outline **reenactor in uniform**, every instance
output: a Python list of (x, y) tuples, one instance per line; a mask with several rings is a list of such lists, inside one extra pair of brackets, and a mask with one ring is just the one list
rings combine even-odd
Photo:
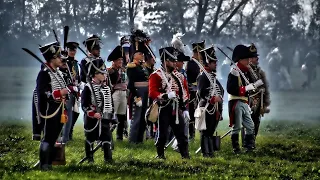
[(123, 51), (122, 46), (117, 46), (110, 54), (108, 57), (108, 61), (113, 61), (112, 66), (108, 70), (110, 77), (111, 82), (113, 87), (112, 92), (112, 96), (114, 104), (114, 112), (116, 115), (119, 123), (118, 123), (116, 135), (117, 140), (123, 140), (124, 129), (127, 122), (127, 115), (126, 117), (127, 109), (127, 84), (126, 71), (124, 67), (122, 66), (123, 64)]
[[(191, 61), (187, 63), (186, 72), (188, 79), (189, 90), (190, 94), (189, 109), (191, 119), (189, 125), (189, 136), (190, 134), (189, 140), (193, 140), (195, 136), (195, 120), (194, 116), (195, 108), (197, 107), (196, 96), (197, 87), (196, 80), (200, 72), (200, 69), (197, 63), (193, 61)], [(201, 41), (203, 42), (196, 43), (192, 43), (193, 53), (193, 54), (192, 58), (198, 61), (203, 65), (203, 58), (200, 52), (201, 50), (205, 49), (205, 41)]]
[(148, 101), (148, 85), (149, 75), (147, 69), (142, 65), (145, 61), (144, 55), (147, 51), (145, 44), (145, 39), (143, 39), (147, 37), (141, 30), (135, 30), (130, 37), (132, 58), (133, 58), (132, 62), (127, 64), (127, 75), (129, 80), (128, 84), (128, 88), (130, 92), (129, 99), (130, 103), (131, 116), (132, 114), (130, 129), (129, 138), (129, 142), (136, 143), (143, 143), (144, 133), (146, 129), (145, 113), (147, 109)]
[(147, 109), (148, 103), (148, 86), (149, 74), (147, 70), (143, 65), (145, 61), (144, 55), (148, 53), (146, 42), (147, 37), (145, 33), (140, 30), (135, 30), (130, 37), (131, 47), (131, 51), (133, 54), (133, 61), (127, 65), (127, 74), (129, 82), (128, 83), (128, 88), (130, 92), (129, 99), (129, 110), (131, 111), (130, 115), (132, 115), (130, 129), (129, 138), (129, 142), (136, 143), (142, 143), (144, 138), (144, 133), (146, 129), (145, 113)]
[(54, 146), (58, 138), (64, 123), (67, 121), (65, 105), (69, 90), (68, 90), (62, 74), (58, 67), (62, 66), (61, 55), (61, 48), (59, 42), (55, 42), (43, 46), (39, 48), (47, 63), (46, 64), (43, 69), (41, 69), (38, 75), (36, 83), (36, 89), (38, 101), (38, 109), (39, 115), (44, 122), (44, 134), (40, 144), (40, 152), (39, 156), (40, 160), (40, 168), (43, 170), (47, 170), (52, 168), (52, 162), (54, 158), (55, 154)]
[(204, 59), (203, 64), (204, 62), (206, 72), (203, 72), (199, 75), (197, 80), (198, 94), (200, 98), (199, 103), (199, 107), (204, 107), (205, 115), (206, 130), (201, 130), (201, 148), (203, 157), (214, 157), (214, 140), (213, 136), (216, 129), (220, 120), (222, 120), (222, 114), (223, 100), (224, 90), (222, 86), (216, 77), (217, 59), (213, 45), (212, 47), (202, 50), (201, 52)]
[(75, 57), (77, 51), (77, 47), (80, 45), (76, 42), (69, 42), (66, 44), (67, 50), (67, 58), (64, 62), (63, 66), (59, 68), (62, 72), (64, 75), (67, 85), (69, 85), (77, 87), (75, 92), (76, 93), (70, 94), (70, 98), (68, 102), (68, 115), (69, 121), (65, 124), (63, 132), (62, 142), (65, 143), (70, 140), (72, 140), (73, 134), (73, 129), (76, 122), (79, 116), (79, 108), (80, 104), (79, 100), (80, 94), (79, 90), (80, 84), (80, 76), (79, 72), (78, 63)]
[[(131, 59), (130, 58), (130, 46), (131, 48), (130, 40), (130, 36), (123, 36), (120, 40), (120, 44), (122, 48), (123, 62), (123, 67), (126, 67), (128, 63), (129, 63)], [(124, 126), (123, 134), (127, 139), (128, 135), (128, 123), (129, 122), (125, 121)], [(127, 91), (127, 100), (128, 98), (128, 89)], [(126, 116), (127, 118), (127, 113)], [(129, 102), (128, 100), (127, 102)]]
[(86, 140), (85, 141), (85, 152), (88, 159), (89, 163), (94, 163), (93, 153), (92, 151), (94, 142), (99, 140), (102, 144), (102, 148), (104, 152), (104, 161), (107, 162), (112, 161), (112, 152), (111, 148), (112, 140), (112, 135), (110, 129), (110, 124), (113, 118), (113, 104), (112, 100), (111, 89), (109, 85), (110, 81), (109, 82), (105, 75), (106, 69), (103, 61), (93, 61), (92, 64), (100, 69), (91, 68), (88, 74), (92, 80), (86, 84), (82, 92), (81, 97), (81, 102), (82, 108), (84, 112), (84, 127)]
[[(88, 52), (89, 52), (88, 57), (87, 57), (82, 60), (80, 65), (82, 69), (81, 68), (80, 74), (80, 78), (82, 82), (87, 83), (87, 80), (88, 74), (86, 74), (85, 71), (89, 73), (92, 68), (99, 70), (99, 68), (95, 66), (93, 62), (96, 61), (101, 61), (98, 63), (104, 63), (104, 62), (100, 56), (100, 52), (101, 46), (100, 47), (101, 41), (101, 40), (97, 35), (93, 35), (85, 40), (83, 43), (85, 46)], [(107, 72), (103, 72), (106, 73), (107, 75)], [(86, 70), (84, 71), (82, 70)]]
[[(176, 70), (182, 74), (186, 79), (187, 81), (187, 76), (186, 71), (184, 68), (184, 63), (190, 61), (190, 57), (185, 55), (185, 48), (183, 47), (187, 46), (182, 42), (181, 37), (185, 36), (183, 35), (185, 34), (178, 33), (174, 35), (173, 34), (173, 38), (171, 42), (172, 47), (174, 47), (178, 52), (176, 64)], [(178, 143), (176, 138), (172, 144), (172, 148), (176, 151), (179, 152), (178, 146), (177, 145)], [(189, 133), (189, 122), (186, 122), (185, 131), (186, 136), (188, 137)], [(169, 141), (173, 139), (171, 138), (174, 138), (173, 132), (170, 126), (169, 135)]]
[(239, 140), (239, 133), (241, 129), (241, 123), (245, 128), (245, 136), (244, 140), (246, 151), (248, 152), (253, 150), (255, 146), (255, 142), (254, 125), (253, 121), (251, 117), (251, 111), (249, 105), (249, 99), (250, 91), (254, 90), (263, 84), (262, 80), (259, 80), (253, 83), (253, 79), (251, 78), (248, 66), (249, 66), (250, 59), (255, 57), (255, 54), (251, 52), (247, 46), (239, 45), (235, 47), (233, 52), (232, 59), (236, 64), (232, 67), (228, 77), (227, 87), (227, 91), (229, 95), (229, 116), (230, 122), (229, 126), (232, 127), (232, 131), (231, 138), (232, 142), (233, 150), (236, 154), (240, 153)]
[(250, 101), (250, 105), (252, 112), (251, 117), (254, 123), (255, 131), (255, 138), (258, 134), (258, 130), (259, 130), (261, 115), (262, 117), (265, 113), (269, 113), (270, 111), (269, 107), (271, 102), (270, 98), (269, 85), (265, 72), (263, 71), (259, 65), (259, 61), (257, 50), (254, 44), (252, 43), (249, 48), (249, 49), (254, 55), (254, 57), (250, 59), (249, 65), (249, 70), (251, 77), (253, 80), (255, 82), (261, 79), (263, 83), (260, 87), (256, 89), (254, 93), (250, 96), (251, 100)]
[(167, 137), (169, 124), (172, 129), (177, 140), (180, 153), (183, 158), (190, 158), (189, 154), (188, 145), (188, 139), (184, 131), (185, 129), (185, 124), (190, 118), (189, 113), (187, 108), (189, 95), (188, 93), (187, 82), (183, 75), (176, 70), (175, 63), (176, 62), (178, 53), (176, 49), (172, 47), (168, 47), (159, 49), (160, 58), (162, 65), (162, 67), (153, 73), (151, 74), (149, 82), (149, 96), (152, 100), (156, 100), (159, 105), (158, 131), (156, 141), (157, 154), (157, 158), (165, 159), (164, 150), (165, 144)]

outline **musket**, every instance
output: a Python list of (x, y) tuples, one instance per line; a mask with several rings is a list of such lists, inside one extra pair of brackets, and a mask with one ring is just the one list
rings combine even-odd
[(237, 65), (236, 65), (235, 64), (232, 60), (221, 48), (217, 47), (218, 50), (230, 60), (232, 65), (234, 65), (235, 65), (235, 66), (235, 67), (240, 74), (248, 85), (249, 84), (251, 83), (249, 81), (242, 72)]
[(234, 51), (233, 48), (232, 48), (228, 46), (227, 47), (232, 53)]

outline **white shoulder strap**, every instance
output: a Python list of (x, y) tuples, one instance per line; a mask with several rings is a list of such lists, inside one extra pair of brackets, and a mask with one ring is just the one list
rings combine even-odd
[(167, 84), (169, 90), (170, 88), (171, 90), (171, 86), (168, 81), (167, 77), (166, 77), (164, 72), (163, 71), (161, 67), (159, 69), (164, 79), (166, 84)]

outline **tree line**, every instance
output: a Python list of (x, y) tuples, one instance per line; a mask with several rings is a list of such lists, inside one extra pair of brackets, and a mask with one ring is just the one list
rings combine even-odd
[(320, 3), (316, 0), (270, 0), (266, 1), (256, 0), (172, 0), (168, 1), (158, 0), (0, 0), (0, 47), (1, 65), (27, 65), (31, 63), (25, 59), (30, 58), (20, 48), (27, 47), (38, 53), (37, 47), (55, 40), (51, 30), (56, 29), (62, 40), (62, 30), (65, 25), (70, 26), (70, 40), (81, 42), (93, 33), (101, 37), (107, 49), (113, 48), (119, 41), (120, 36), (130, 34), (130, 30), (139, 24), (152, 37), (154, 50), (157, 54), (156, 49), (170, 43), (173, 34), (180, 32), (185, 34), (183, 41), (189, 45), (194, 41), (206, 40), (206, 44), (218, 44), (224, 46), (234, 46), (239, 43), (257, 43), (264, 55), (273, 47), (278, 47), (289, 64), (295, 51), (299, 51), (301, 60), (311, 50), (318, 50), (320, 42)]

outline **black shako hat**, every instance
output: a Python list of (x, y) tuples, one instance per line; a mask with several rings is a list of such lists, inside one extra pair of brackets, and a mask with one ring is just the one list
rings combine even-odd
[(101, 45), (101, 39), (96, 35), (92, 35), (92, 36), (88, 38), (84, 41), (83, 42), (83, 43), (89, 52), (90, 52), (95, 49), (101, 49), (100, 43)]
[(192, 48), (193, 52), (199, 52), (204, 49), (205, 49), (205, 40), (204, 40), (201, 42), (192, 43)]
[(218, 60), (216, 56), (214, 47), (212, 44), (212, 46), (201, 51), (199, 52), (201, 53), (203, 58), (204, 58), (204, 61), (202, 61), (206, 64), (209, 64), (211, 62), (216, 61)]
[(165, 48), (161, 48), (159, 49), (160, 59), (162, 62), (166, 60), (173, 61), (175, 61), (173, 62), (177, 61), (177, 57), (179, 53), (174, 47), (163, 47)]
[(54, 43), (50, 43), (43, 46), (39, 47), (39, 49), (41, 52), (43, 56), (47, 62), (54, 58), (59, 57), (61, 57), (61, 47), (59, 43), (60, 42), (52, 42)]

